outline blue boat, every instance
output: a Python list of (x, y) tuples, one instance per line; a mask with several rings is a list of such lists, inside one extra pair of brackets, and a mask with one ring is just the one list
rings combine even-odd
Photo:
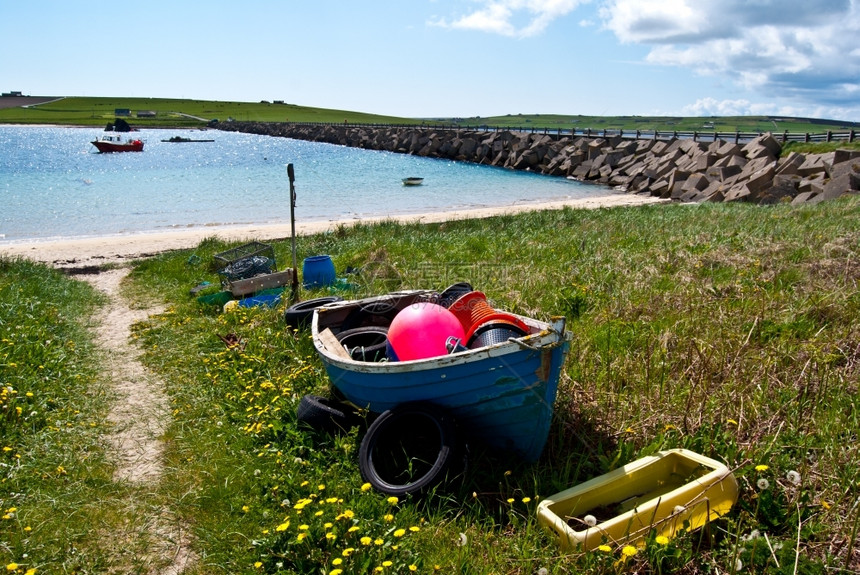
[(358, 300), (337, 302), (315, 309), (312, 321), (313, 341), (333, 386), (349, 403), (373, 413), (380, 413), (406, 403), (419, 402), (434, 404), (449, 413), (467, 436), (495, 450), (514, 453), (526, 461), (534, 461), (539, 458), (548, 437), (560, 373), (569, 348), (570, 333), (565, 331), (564, 317), (554, 318), (551, 324), (514, 314), (528, 329), (528, 334), (474, 349), (461, 348), (447, 355), (407, 361), (362, 361), (354, 359), (338, 340), (337, 335), (357, 315), (371, 310), (378, 317), (391, 317), (408, 306), (424, 302), (437, 303), (440, 294), (425, 290), (411, 290)]

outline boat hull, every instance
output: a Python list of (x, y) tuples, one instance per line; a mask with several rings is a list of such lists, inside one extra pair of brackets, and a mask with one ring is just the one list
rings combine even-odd
[(125, 143), (105, 142), (107, 141), (96, 140), (91, 143), (102, 153), (131, 152), (139, 152), (143, 151), (144, 145), (143, 141), (139, 140), (135, 140)]
[[(532, 330), (529, 335), (498, 344), (435, 358), (400, 362), (364, 362), (354, 360), (329, 348), (334, 345), (320, 335), (328, 327), (327, 314), (340, 314), (355, 302), (341, 302), (330, 307), (315, 310), (312, 326), (315, 346), (333, 385), (350, 403), (378, 414), (403, 403), (427, 402), (441, 407), (453, 415), (468, 441), (475, 440), (495, 450), (515, 453), (527, 461), (538, 460), (548, 437), (560, 374), (569, 346), (569, 334), (564, 331), (564, 319), (548, 324), (522, 317)], [(411, 295), (397, 303), (401, 308), (425, 297)], [(375, 298), (360, 301), (373, 302)]]

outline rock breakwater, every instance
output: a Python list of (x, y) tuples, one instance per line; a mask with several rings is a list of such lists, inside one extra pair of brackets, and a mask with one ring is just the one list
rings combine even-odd
[(641, 194), (688, 202), (744, 201), (765, 204), (781, 202), (812, 203), (860, 192), (860, 151), (841, 150), (822, 154), (791, 153), (781, 158), (782, 145), (769, 133), (742, 145), (722, 140), (704, 142), (687, 139), (626, 139), (619, 137), (569, 137), (527, 132), (437, 129), (425, 127), (380, 127), (277, 123), (227, 122), (217, 126), (222, 130), (252, 133), (490, 165), (603, 184), (628, 193)]

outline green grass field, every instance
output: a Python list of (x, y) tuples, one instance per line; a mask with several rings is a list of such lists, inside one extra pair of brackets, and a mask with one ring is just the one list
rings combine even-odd
[[(330, 385), (307, 332), (286, 330), (282, 309), (241, 308), (229, 314), (197, 302), (187, 291), (202, 280), (218, 282), (211, 264), (216, 253), (235, 246), (211, 237), (193, 249), (165, 253), (136, 263), (124, 290), (133, 302), (166, 302), (168, 310), (137, 325), (134, 332), (148, 366), (166, 382), (173, 416), (166, 436), (165, 475), (146, 504), (167, 506), (190, 530), (198, 562), (189, 573), (461, 573), (465, 574), (606, 573), (857, 573), (860, 479), (858, 384), (860, 380), (860, 199), (853, 197), (809, 206), (713, 204), (552, 211), (425, 225), (384, 222), (298, 238), (298, 257), (330, 253), (339, 273), (350, 267), (383, 270), (386, 288), (441, 288), (468, 279), (500, 308), (540, 318), (563, 313), (574, 338), (560, 384), (549, 442), (539, 462), (530, 466), (474, 449), (465, 477), (421, 499), (392, 500), (363, 487), (356, 460), (360, 433), (329, 437), (297, 426), (295, 408), (302, 394), (327, 394)], [(0, 564), (13, 573), (114, 573), (129, 565), (117, 559), (142, 543), (134, 532), (134, 513), (118, 505), (129, 488), (111, 481), (102, 446), (106, 394), (89, 326), (103, 301), (87, 285), (35, 264), (0, 259), (0, 512)], [(738, 481), (741, 494), (729, 514), (703, 529), (668, 540), (651, 536), (638, 548), (610, 544), (594, 552), (561, 551), (535, 519), (540, 499), (656, 451), (682, 446), (728, 464)], [(272, 242), (281, 267), (291, 260), (289, 241)], [(229, 349), (218, 336), (240, 336), (244, 346)], [(359, 274), (357, 296), (373, 291)], [(327, 292), (302, 292), (305, 300)]]
[[(139, 127), (188, 127), (203, 126), (210, 120), (226, 121), (229, 117), (237, 121), (351, 123), (407, 125), (433, 124), (532, 129), (602, 129), (633, 131), (638, 130), (722, 132), (824, 133), (828, 131), (846, 131), (860, 127), (857, 123), (749, 116), (735, 117), (663, 117), (629, 116), (610, 117), (548, 114), (522, 114), (488, 117), (464, 118), (404, 118), (301, 106), (288, 103), (260, 102), (229, 102), (151, 98), (69, 97), (57, 101), (26, 108), (0, 108), (0, 123), (76, 125), (104, 125), (115, 120), (115, 109), (128, 109), (132, 115), (127, 121)], [(155, 111), (156, 117), (137, 117), (138, 111)]]

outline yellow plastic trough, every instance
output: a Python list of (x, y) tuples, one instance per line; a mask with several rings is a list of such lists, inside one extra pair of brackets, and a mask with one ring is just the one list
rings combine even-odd
[(680, 529), (691, 531), (726, 514), (737, 500), (737, 482), (728, 468), (719, 462), (685, 449), (673, 449), (640, 459), (604, 475), (595, 478), (544, 499), (538, 506), (538, 522), (555, 533), (561, 548), (592, 550), (605, 543), (611, 546), (640, 543), (653, 528), (657, 535), (671, 537)]

